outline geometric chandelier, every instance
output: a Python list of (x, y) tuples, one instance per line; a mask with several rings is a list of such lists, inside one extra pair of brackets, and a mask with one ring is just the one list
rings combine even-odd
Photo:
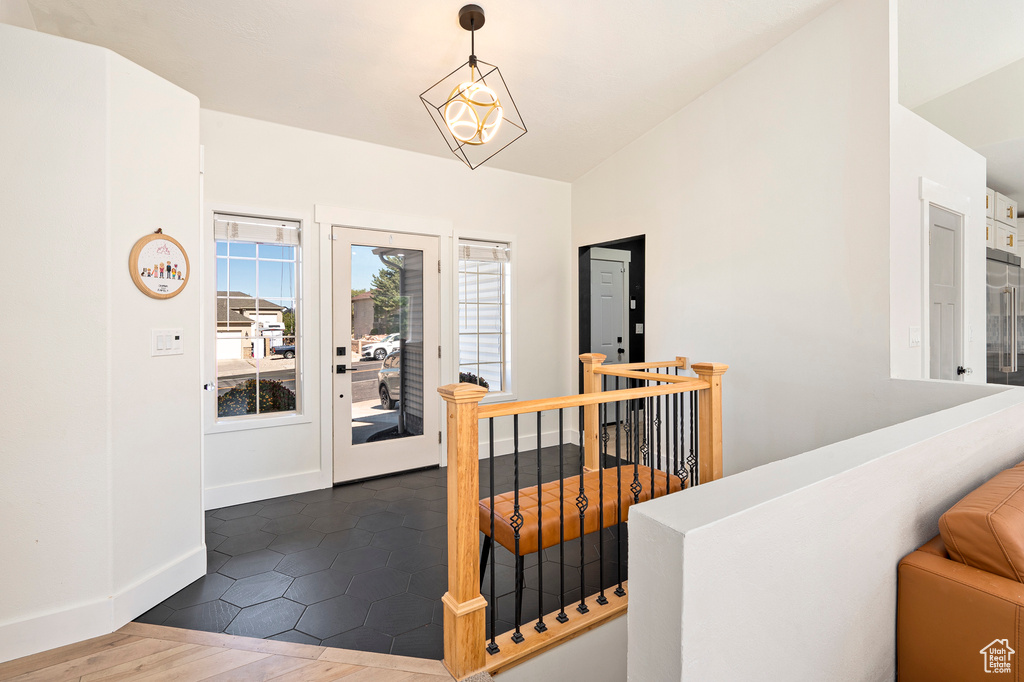
[(475, 54), (475, 31), (483, 26), (485, 18), (481, 6), (470, 4), (459, 10), (459, 24), (471, 33), (471, 52), (468, 61), (430, 87), (419, 96), (452, 152), (471, 169), (476, 168), (527, 132), (526, 128), (497, 66), (478, 60)]

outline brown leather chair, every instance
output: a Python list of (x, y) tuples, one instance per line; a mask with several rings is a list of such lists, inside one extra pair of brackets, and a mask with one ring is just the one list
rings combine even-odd
[(1019, 657), (1024, 655), (1024, 477), (1024, 467), (1020, 466), (1002, 472), (969, 494), (940, 518), (940, 534), (901, 561), (898, 570), (897, 638), (897, 669), (899, 682), (966, 682), (972, 680), (1023, 680), (1024, 672)]

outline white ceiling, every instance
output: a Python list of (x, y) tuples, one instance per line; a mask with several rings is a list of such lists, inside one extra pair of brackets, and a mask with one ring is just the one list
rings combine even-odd
[[(109, 48), (197, 95), (207, 108), (453, 159), (417, 95), (467, 59), (470, 35), (456, 24), (460, 1), (409, 0), (27, 0), (39, 30)], [(530, 133), (489, 161), (489, 166), (571, 182), (687, 104), (832, 5), (835, 0), (483, 0), (488, 22), (477, 34), (477, 56), (500, 67)]]
[(898, 0), (899, 100), (904, 106), (913, 109), (1024, 57), (1024, 2), (1016, 0)]
[(986, 157), (989, 186), (1020, 201), (1024, 199), (1024, 39), (1024, 4), (1018, 0), (942, 0), (899, 0), (899, 102)]

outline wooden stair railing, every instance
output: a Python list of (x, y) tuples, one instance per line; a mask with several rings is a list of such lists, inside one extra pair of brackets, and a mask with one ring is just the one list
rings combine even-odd
[[(541, 619), (551, 625), (545, 632), (533, 632), (524, 640), (512, 640), (507, 633), (498, 638), (500, 653), (487, 654), (485, 612), (488, 604), (480, 589), (480, 561), (477, 553), (480, 546), (480, 460), (479, 423), (481, 419), (582, 407), (582, 430), (583, 465), (589, 472), (600, 468), (599, 405), (696, 392), (699, 445), (697, 460), (700, 484), (722, 477), (721, 377), (729, 366), (715, 363), (699, 363), (689, 366), (685, 356), (672, 361), (603, 366), (603, 354), (581, 354), (584, 372), (584, 393), (580, 395), (480, 406), (488, 390), (473, 384), (456, 384), (440, 387), (439, 392), (446, 403), (448, 508), (448, 590), (442, 598), (444, 609), (444, 665), (458, 681), (482, 670), (493, 672), (507, 668), (626, 612), (627, 596), (610, 595), (605, 604), (563, 623), (552, 612)], [(618, 390), (601, 390), (604, 375), (654, 384)], [(659, 368), (681, 370), (693, 369), (697, 378), (657, 372)]]

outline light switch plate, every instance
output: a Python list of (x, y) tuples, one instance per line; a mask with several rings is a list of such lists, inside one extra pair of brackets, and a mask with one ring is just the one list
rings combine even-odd
[(921, 327), (910, 327), (909, 334), (909, 344), (911, 348), (917, 348), (921, 346)]
[(635, 333), (638, 334), (643, 334), (644, 332), (644, 325), (641, 323), (637, 323), (635, 326), (636, 330)]
[(152, 356), (180, 355), (183, 354), (183, 329), (154, 329), (152, 332)]

